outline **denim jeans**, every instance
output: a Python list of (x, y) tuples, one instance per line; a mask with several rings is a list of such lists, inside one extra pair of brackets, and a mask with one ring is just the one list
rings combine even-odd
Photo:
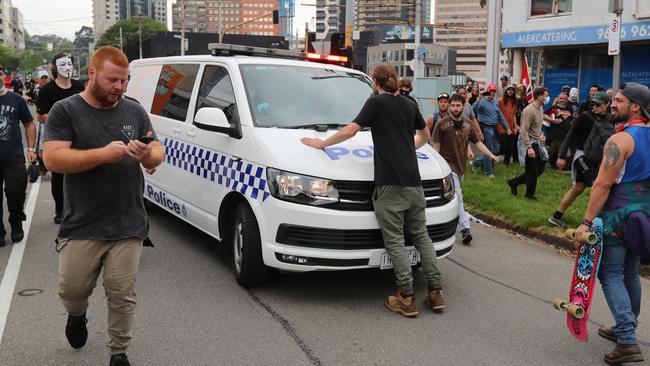
[[(492, 126), (483, 124), (481, 123), (480, 125), (484, 138), (483, 142), (486, 146), (493, 154), (497, 154), (499, 149), (497, 140), (496, 125)], [(493, 161), (484, 155), (482, 153), (473, 163), (474, 167), (479, 167), (481, 163), (484, 169), (484, 173), (488, 176), (493, 175)]]
[(598, 276), (600, 280), (606, 300), (615, 321), (615, 332), (619, 344), (637, 344), (635, 328), (637, 324), (637, 319), (640, 312), (641, 296), (641, 288), (639, 276), (640, 258), (630, 251), (619, 238), (606, 237), (604, 241), (604, 246)]
[(464, 175), (458, 175), (452, 171), (452, 175), (455, 189), (455, 193), (458, 200), (458, 216), (459, 214), (458, 231), (466, 229), (470, 229), (470, 221), (469, 214), (465, 211), (464, 204), (463, 196), (461, 188), (462, 183), (464, 179)]

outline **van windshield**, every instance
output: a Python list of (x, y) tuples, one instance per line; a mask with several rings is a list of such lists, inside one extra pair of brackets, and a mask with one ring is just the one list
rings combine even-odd
[(300, 67), (284, 65), (239, 65), (255, 126), (262, 127), (294, 128), (307, 125), (322, 124), (331, 126), (346, 125), (354, 119), (372, 92), (371, 82), (365, 75), (351, 72), (311, 67)]

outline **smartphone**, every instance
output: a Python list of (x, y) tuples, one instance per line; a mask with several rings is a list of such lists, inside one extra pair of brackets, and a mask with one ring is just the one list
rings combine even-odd
[(137, 140), (145, 144), (148, 144), (155, 140), (153, 139), (155, 138), (148, 136), (144, 136), (137, 138)]

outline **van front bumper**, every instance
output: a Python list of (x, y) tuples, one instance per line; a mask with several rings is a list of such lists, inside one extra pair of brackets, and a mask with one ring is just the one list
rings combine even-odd
[[(281, 201), (271, 197), (267, 202), (257, 208), (256, 216), (258, 220), (262, 242), (263, 262), (268, 266), (287, 271), (303, 272), (312, 271), (326, 271), (371, 268), (379, 268), (382, 256), (385, 252), (378, 223), (373, 211), (355, 212), (333, 210)], [(457, 224), (457, 198), (443, 206), (425, 209), (426, 223), (429, 235), (432, 239), (438, 258), (446, 257), (452, 252)], [(406, 246), (410, 245), (407, 237)]]

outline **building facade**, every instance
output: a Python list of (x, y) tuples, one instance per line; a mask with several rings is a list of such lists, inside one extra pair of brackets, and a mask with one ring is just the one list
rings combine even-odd
[(167, 20), (167, 4), (166, 0), (93, 0), (93, 18), (95, 39), (99, 39), (106, 30), (120, 20), (125, 19), (130, 19), (133, 17), (148, 17), (157, 20), (166, 24)]
[[(539, 78), (538, 83), (548, 87), (552, 95), (557, 95), (563, 85), (578, 86), (581, 100), (586, 99), (591, 84), (597, 84), (605, 88), (612, 87), (613, 56), (608, 56), (608, 28), (615, 15), (608, 13), (608, 1), (578, 0), (504, 0), (503, 13), (501, 47), (513, 51), (513, 76), (518, 80), (522, 70), (523, 54), (537, 53), (541, 55)], [(647, 66), (650, 55), (650, 1), (642, 0), (625, 0), (621, 31), (621, 82), (637, 82), (650, 86), (650, 73)]]
[(0, 44), (16, 50), (21, 50), (25, 49), (25, 31), (24, 27), (23, 16), (19, 9), (13, 6), (11, 0), (0, 0)]
[[(400, 78), (413, 79), (412, 61), (415, 56), (415, 47), (414, 43), (381, 43), (380, 45), (368, 47), (367, 52), (367, 70), (372, 70), (373, 67), (382, 64), (390, 64), (395, 68), (396, 72)], [(448, 47), (430, 43), (428, 44), (421, 44), (421, 47), (426, 49), (424, 64), (425, 64), (423, 77), (443, 77), (448, 76), (450, 70), (456, 69), (456, 52)]]
[(204, 0), (181, 0), (172, 5), (172, 31), (180, 31), (184, 27), (185, 31), (198, 33), (207, 32), (207, 28), (208, 20), (212, 18), (215, 15), (207, 15), (207, 6), (208, 1)]
[[(243, 22), (252, 21), (249, 23), (244, 25), (239, 28), (239, 34), (271, 36), (280, 36), (280, 28), (279, 24), (273, 24), (272, 12), (278, 9), (280, 3), (276, 0), (241, 0), (241, 21)], [(261, 17), (263, 18), (253, 21), (253, 19)]]
[(484, 79), (486, 74), (487, 22), (487, 6), (482, 8), (478, 0), (435, 0), (435, 23), (462, 26), (476, 27), (476, 30), (452, 30), (436, 29), (435, 38), (436, 43), (457, 49), (456, 71), (476, 79)]
[(345, 32), (345, 19), (346, 13), (345, 6), (346, 0), (316, 0), (316, 40), (325, 39), (329, 39), (332, 33)]
[[(379, 25), (402, 22), (414, 22), (416, 11), (413, 0), (388, 0), (384, 1), (370, 0), (356, 0), (355, 13), (355, 29), (362, 31), (373, 31), (377, 29)], [(424, 0), (423, 3), (429, 1), (428, 10), (430, 17), (430, 0)], [(429, 23), (429, 18), (427, 18), (425, 23)], [(424, 3), (421, 9), (425, 9)], [(423, 13), (427, 12), (423, 10)]]

